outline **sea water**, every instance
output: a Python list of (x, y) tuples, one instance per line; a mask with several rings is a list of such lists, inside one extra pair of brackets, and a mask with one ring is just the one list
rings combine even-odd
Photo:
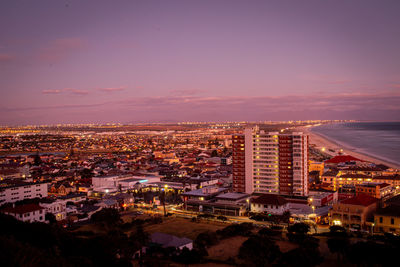
[(400, 165), (400, 122), (356, 122), (354, 123), (348, 123), (328, 124), (312, 127), (312, 131), (318, 134), (319, 133), (331, 140), (350, 148), (357, 152), (363, 153), (379, 159), (399, 165)]

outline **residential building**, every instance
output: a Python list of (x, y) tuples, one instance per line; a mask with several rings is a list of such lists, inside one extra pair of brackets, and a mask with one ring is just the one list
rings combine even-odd
[(160, 245), (164, 248), (172, 247), (178, 249), (188, 248), (190, 250), (194, 249), (193, 248), (193, 240), (184, 237), (182, 238), (172, 235), (164, 233), (157, 232), (150, 235), (150, 242), (156, 244)]
[(271, 194), (262, 194), (262, 195), (258, 197), (251, 200), (251, 209), (250, 207), (251, 212), (260, 213), (265, 213), (277, 215), (282, 215), (284, 212), (289, 210), (289, 202), (283, 197), (279, 195)]
[(4, 208), (1, 212), (5, 214), (10, 215), (14, 217), (18, 220), (25, 222), (45, 222), (45, 209), (37, 204), (23, 204), (25, 205), (21, 205)]
[(330, 225), (340, 225), (348, 228), (357, 229), (368, 229), (367, 221), (373, 221), (373, 213), (377, 210), (378, 199), (366, 194), (360, 194), (356, 196), (342, 201), (333, 205), (332, 209), (330, 211)]
[(400, 187), (400, 175), (396, 174), (388, 175), (382, 175), (377, 171), (364, 171), (368, 168), (360, 168), (360, 171), (355, 171), (355, 167), (350, 169), (339, 169), (341, 170), (333, 169), (328, 171), (322, 174), (321, 179), (322, 183), (329, 184), (335, 191), (344, 186), (350, 186), (354, 187), (361, 184), (374, 182), (375, 183), (385, 183), (390, 185), (393, 187)]
[(39, 198), (43, 198), (48, 196), (48, 183), (29, 183), (20, 181), (10, 180), (3, 180), (0, 184), (0, 204), (11, 203), (22, 200), (26, 199)]
[(390, 232), (396, 234), (400, 234), (400, 210), (399, 206), (391, 205), (384, 208), (378, 209), (375, 214), (374, 217), (374, 232), (384, 232), (382, 233)]
[(331, 205), (334, 203), (337, 203), (338, 199), (338, 191), (310, 191), (308, 198), (308, 201), (310, 205), (316, 207), (320, 207), (324, 206)]
[(361, 194), (365, 194), (369, 195), (378, 199), (384, 198), (390, 196), (392, 192), (392, 187), (390, 184), (384, 183), (363, 183), (355, 186), (356, 192), (357, 195)]
[(50, 213), (54, 215), (57, 221), (60, 221), (66, 219), (66, 214), (67, 216), (66, 209), (66, 202), (62, 200), (55, 200), (45, 199), (40, 202), (39, 205), (44, 208), (46, 213)]
[(236, 134), (238, 135), (233, 135), (232, 139), (232, 145), (233, 153), (232, 157), (233, 171), (233, 190), (236, 192), (242, 192), (251, 193), (252, 189), (251, 184), (248, 184), (246, 191), (245, 166), (246, 168), (245, 161), (245, 136), (241, 134)]
[(257, 127), (253, 128), (246, 128), (243, 135), (233, 135), (233, 190), (236, 192), (273, 194), (296, 195), (303, 196), (308, 194), (308, 136), (300, 132), (295, 132), (286, 134), (275, 132), (266, 132)]
[(324, 162), (310, 161), (309, 162), (309, 172), (316, 171), (318, 171), (320, 176), (323, 174), (325, 166), (324, 168)]

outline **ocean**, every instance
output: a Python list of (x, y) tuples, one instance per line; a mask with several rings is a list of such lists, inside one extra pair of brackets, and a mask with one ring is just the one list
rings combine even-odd
[(354, 123), (347, 123), (329, 124), (312, 127), (311, 131), (322, 134), (329, 139), (337, 143), (361, 153), (366, 154), (384, 161), (393, 163), (400, 166), (400, 122), (356, 122)]

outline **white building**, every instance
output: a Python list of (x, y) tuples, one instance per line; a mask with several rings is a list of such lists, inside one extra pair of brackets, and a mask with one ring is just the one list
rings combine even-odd
[(67, 216), (66, 209), (66, 202), (62, 200), (51, 200), (44, 202), (38, 204), (45, 209), (46, 213), (50, 213), (54, 215), (57, 221), (60, 221), (66, 219), (66, 214)]
[(45, 222), (45, 209), (36, 204), (27, 204), (23, 205), (20, 205), (6, 208), (2, 210), (2, 212), (8, 215), (10, 215), (21, 221), (28, 222)]
[(264, 213), (278, 215), (282, 215), (284, 212), (289, 210), (289, 204), (286, 200), (286, 199), (281, 196), (273, 194), (264, 194), (256, 198), (251, 200), (251, 207), (250, 205), (251, 212), (260, 213)]
[(172, 235), (164, 233), (157, 232), (150, 235), (150, 242), (153, 243), (158, 244), (165, 248), (172, 247), (173, 247), (180, 250), (186, 247), (187, 249), (192, 250), (193, 248), (193, 241), (190, 239), (183, 237), (182, 238)]
[(48, 196), (48, 183), (33, 183), (17, 182), (19, 183), (9, 182), (11, 183), (4, 182), (0, 188), (0, 204), (11, 203), (22, 200), (26, 199), (39, 198), (43, 198)]
[(126, 190), (135, 188), (135, 186), (142, 184), (149, 184), (153, 183), (160, 182), (160, 177), (156, 176), (103, 176), (99, 177), (93, 177), (92, 180), (93, 191), (104, 192), (108, 193), (109, 192), (115, 192), (121, 188), (121, 190)]

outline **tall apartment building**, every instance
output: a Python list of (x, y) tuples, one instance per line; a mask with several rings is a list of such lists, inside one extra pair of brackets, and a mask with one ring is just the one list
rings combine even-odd
[(266, 132), (256, 127), (254, 128), (246, 128), (243, 134), (239, 134), (233, 135), (233, 189), (235, 192), (256, 193), (262, 193), (305, 196), (308, 195), (308, 136), (300, 132), (296, 132), (284, 134), (276, 132)]

